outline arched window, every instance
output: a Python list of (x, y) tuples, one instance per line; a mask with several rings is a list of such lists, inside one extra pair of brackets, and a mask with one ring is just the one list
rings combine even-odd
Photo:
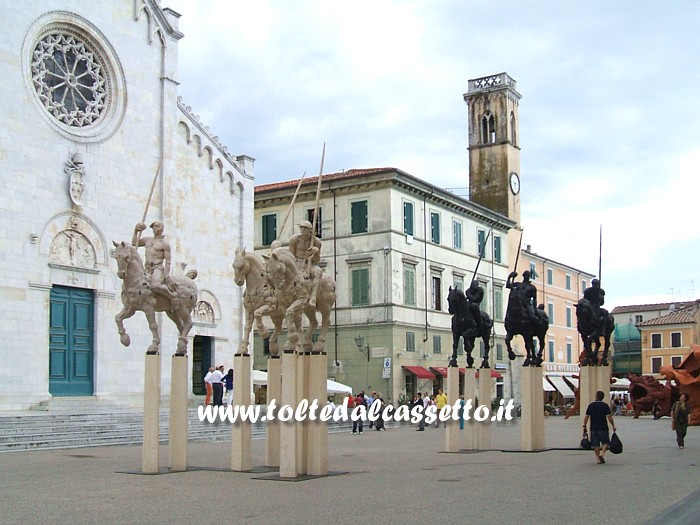
[(510, 117), (511, 142), (513, 146), (517, 146), (516, 135), (516, 123), (515, 116), (513, 112), (511, 112)]
[(481, 140), (482, 144), (492, 144), (496, 142), (495, 121), (494, 116), (490, 112), (486, 112), (482, 118), (481, 123)]

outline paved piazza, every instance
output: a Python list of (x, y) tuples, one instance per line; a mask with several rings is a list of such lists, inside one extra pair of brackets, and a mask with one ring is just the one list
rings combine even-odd
[[(363, 435), (337, 433), (329, 435), (329, 468), (346, 474), (294, 482), (259, 479), (267, 474), (229, 472), (230, 442), (190, 444), (190, 465), (212, 469), (151, 476), (129, 473), (140, 471), (141, 446), (121, 446), (7, 453), (0, 454), (0, 492), (3, 502), (3, 523), (86, 523), (256, 523), (373, 523), (449, 523), (586, 524), (699, 523), (700, 477), (696, 466), (700, 460), (700, 432), (691, 426), (684, 451), (677, 448), (669, 420), (616, 418), (625, 449), (621, 456), (606, 455), (606, 465), (596, 465), (593, 453), (575, 449), (580, 438), (580, 420), (552, 417), (546, 420), (547, 446), (560, 449), (537, 453), (503, 452), (515, 448), (520, 437), (517, 423), (494, 428), (492, 452), (444, 454), (444, 428), (416, 432), (411, 426), (389, 428), (387, 432), (365, 431)], [(262, 465), (264, 440), (253, 441), (253, 465)], [(167, 461), (167, 446), (162, 447), (161, 461)]]

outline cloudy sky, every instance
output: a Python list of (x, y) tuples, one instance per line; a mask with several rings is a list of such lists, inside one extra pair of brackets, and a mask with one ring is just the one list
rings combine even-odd
[(521, 95), (520, 120), (523, 243), (539, 254), (592, 273), (597, 273), (599, 227), (603, 227), (602, 280), (609, 306), (700, 298), (700, 226), (699, 207), (700, 173), (700, 2), (679, 0), (641, 2), (598, 0), (579, 2), (511, 0), (445, 0), (299, 1), (162, 0), (162, 5), (180, 12), (180, 92), (184, 100), (232, 153), (254, 156), (257, 184), (318, 174), (323, 142), (327, 144), (324, 173), (356, 168), (393, 166), (443, 188), (468, 188), (467, 107), (463, 99), (470, 79), (506, 71), (514, 79)]

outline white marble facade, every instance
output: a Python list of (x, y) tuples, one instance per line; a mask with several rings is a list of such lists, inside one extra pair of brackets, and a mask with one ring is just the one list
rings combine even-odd
[[(181, 274), (196, 267), (199, 299), (190, 336), (208, 336), (212, 342), (212, 361), (231, 365), (241, 331), (240, 289), (234, 285), (231, 264), (237, 246), (253, 244), (253, 158), (231, 155), (178, 97), (178, 14), (160, 6), (155, 0), (114, 0), (98, 2), (75, 0), (44, 0), (40, 2), (6, 3), (3, 10), (3, 29), (0, 44), (0, 167), (2, 190), (0, 196), (0, 330), (5, 339), (0, 347), (0, 410), (22, 409), (51, 400), (49, 373), (49, 319), (51, 290), (60, 287), (91, 291), (94, 304), (92, 312), (92, 396), (116, 401), (135, 402), (143, 390), (143, 358), (151, 336), (141, 312), (125, 322), (133, 341), (128, 349), (120, 345), (113, 317), (121, 308), (121, 285), (111, 253), (113, 239), (130, 241), (134, 225), (141, 220), (155, 172), (161, 169), (145, 223), (162, 220), (173, 250), (172, 273)], [(162, 393), (169, 393), (170, 356), (175, 350), (177, 335), (174, 325), (165, 317), (161, 323)]]

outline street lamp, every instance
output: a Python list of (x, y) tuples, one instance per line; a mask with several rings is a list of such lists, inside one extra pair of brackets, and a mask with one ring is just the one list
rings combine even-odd
[(370, 358), (370, 354), (369, 343), (365, 347), (364, 342), (365, 342), (364, 337), (360, 336), (355, 336), (354, 338), (356, 345), (361, 352), (365, 353), (367, 357), (367, 361), (369, 362)]

